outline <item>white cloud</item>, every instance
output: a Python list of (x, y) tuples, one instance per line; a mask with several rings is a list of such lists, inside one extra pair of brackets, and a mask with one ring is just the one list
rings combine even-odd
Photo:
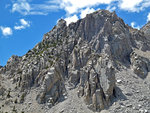
[(102, 4), (109, 4), (113, 1), (117, 1), (115, 0), (85, 0), (87, 1), (83, 0), (62, 0), (62, 3), (60, 4), (61, 8), (65, 9), (65, 11), (69, 14), (77, 13), (80, 9), (88, 7), (95, 6)]
[(117, 9), (116, 8), (115, 6), (108, 5), (106, 9), (107, 10), (109, 10), (111, 12)]
[(50, 1), (48, 0), (47, 2), (43, 2), (40, 4), (34, 4), (29, 2), (31, 2), (33, 1), (27, 2), (27, 0), (17, 0), (17, 1), (13, 3), (12, 10), (12, 12), (18, 12), (23, 15), (46, 15), (50, 12), (55, 10), (56, 11), (58, 10), (60, 6), (59, 5), (58, 3), (61, 3), (57, 1), (59, 0), (56, 0), (54, 3), (54, 0), (50, 0)]
[(17, 2), (13, 4), (12, 8), (12, 12), (18, 12), (24, 15), (26, 15), (30, 12), (31, 8), (29, 3), (27, 2), (25, 1), (27, 0), (18, 0)]
[(131, 27), (139, 30), (140, 28), (140, 26), (136, 26), (136, 23), (135, 22), (131, 22)]
[(147, 17), (147, 21), (150, 21), (150, 12)]
[(142, 4), (142, 9), (150, 6), (150, 1), (148, 0), (144, 0), (144, 2)]
[(30, 22), (23, 19), (20, 19), (20, 24), (22, 24), (18, 26), (14, 26), (15, 31), (16, 30), (20, 30), (24, 29), (28, 27), (30, 27)]
[(0, 26), (0, 28), (2, 32), (2, 33), (4, 36), (8, 36), (13, 34), (12, 29), (10, 27), (6, 27)]
[(66, 11), (68, 15), (75, 13), (76, 13), (83, 8), (85, 8), (95, 6), (102, 4), (109, 4), (114, 1), (117, 1), (115, 0), (86, 0), (86, 3), (85, 0), (46, 0), (42, 2), (40, 3), (42, 4), (35, 4), (31, 2), (33, 1), (29, 0), (31, 1), (23, 0), (14, 0), (12, 8), (12, 12), (18, 12), (24, 15), (30, 15), (35, 14), (40, 15), (45, 14), (45, 15), (52, 11), (57, 11), (58, 9), (62, 9)]
[(61, 8), (62, 8), (69, 14), (71, 14), (79, 12), (81, 9), (89, 7), (90, 8), (98, 5), (105, 4), (109, 6), (105, 9), (107, 9), (111, 11), (115, 10), (117, 7), (123, 10), (129, 11), (132, 12), (138, 12), (150, 6), (150, 0), (86, 0), (86, 3), (85, 0), (62, 0), (62, 2), (60, 4)]
[(19, 30), (24, 29), (24, 26), (14, 26), (15, 31), (16, 30)]
[(36, 4), (32, 1), (34, 0), (14, 0), (12, 8), (12, 12), (18, 12), (24, 15), (46, 15), (50, 13), (52, 11), (57, 11), (61, 9), (66, 11), (66, 15), (69, 16), (74, 14), (81, 13), (82, 10), (88, 8), (90, 9), (102, 4), (106, 4), (107, 6), (107, 8), (105, 9), (112, 11), (117, 10), (115, 9), (119, 8), (122, 10), (124, 10), (132, 12), (138, 12), (145, 9), (146, 8), (150, 6), (150, 0), (85, 0), (87, 1), (83, 0), (45, 0), (40, 3), (41, 4)]
[(49, 12), (54, 11), (58, 11), (59, 7), (59, 6), (51, 4), (31, 4), (31, 8), (32, 7), (30, 12), (27, 14), (34, 15), (47, 15)]
[[(80, 10), (80, 18), (84, 18), (86, 15), (87, 14), (91, 13), (95, 11), (95, 9), (91, 8), (85, 8), (87, 9)], [(71, 22), (75, 22), (79, 19), (77, 15), (75, 13), (72, 17), (71, 15), (66, 18), (65, 19), (67, 23), (68, 26)]]
[(96, 10), (92, 8), (90, 9), (89, 7), (83, 10), (81, 10), (80, 18), (82, 18), (86, 17), (86, 15), (95, 11)]
[(118, 3), (120, 4), (118, 5), (120, 9), (125, 10), (132, 12), (138, 12), (144, 9), (145, 8), (149, 7), (150, 5), (150, 1), (148, 0), (122, 0)]
[(120, 6), (119, 7), (124, 10), (128, 10), (133, 12), (138, 11), (138, 7), (137, 9), (138, 5), (144, 0), (123, 0), (120, 2)]
[(25, 19), (20, 19), (21, 24), (28, 27), (30, 26), (29, 22), (24, 20)]
[(131, 27), (133, 27), (134, 29), (135, 23), (136, 22), (131, 22)]
[(67, 23), (68, 26), (71, 22), (75, 22), (79, 19), (77, 15), (75, 15), (65, 18), (65, 20)]

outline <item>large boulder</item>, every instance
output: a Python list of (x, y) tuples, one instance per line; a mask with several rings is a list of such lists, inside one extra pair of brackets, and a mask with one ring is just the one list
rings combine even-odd
[(141, 56), (140, 56), (134, 52), (132, 52), (130, 56), (131, 66), (132, 64), (132, 69), (134, 70), (135, 74), (139, 75), (141, 78), (145, 78), (150, 70), (150, 63), (149, 59), (145, 58)]

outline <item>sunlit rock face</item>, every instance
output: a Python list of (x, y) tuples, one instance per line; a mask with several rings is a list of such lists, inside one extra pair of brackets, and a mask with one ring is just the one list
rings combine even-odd
[(139, 31), (132, 28), (125, 24), (122, 19), (117, 16), (115, 12), (110, 12), (106, 10), (100, 10), (88, 15), (84, 19), (79, 20), (75, 23), (72, 23), (67, 26), (66, 21), (62, 19), (58, 21), (57, 25), (50, 31), (43, 36), (42, 42), (38, 43), (33, 49), (28, 51), (24, 56), (20, 57), (16, 56), (12, 56), (8, 61), (6, 66), (0, 68), (0, 73), (8, 77), (15, 85), (15, 91), (21, 92), (25, 92), (22, 97), (24, 97), (22, 100), (27, 96), (29, 91), (31, 91), (35, 88), (39, 89), (35, 95), (37, 104), (46, 104), (50, 108), (56, 105), (56, 104), (65, 100), (68, 94), (66, 86), (67, 83), (71, 85), (73, 89), (77, 88), (77, 92), (73, 95), (78, 95), (79, 98), (82, 98), (90, 110), (95, 111), (100, 111), (112, 105), (117, 94), (116, 87), (116, 74), (122, 66), (131, 67), (136, 74), (143, 78), (145, 78), (150, 70), (149, 60), (143, 57), (138, 56), (133, 52), (135, 48), (140, 50), (145, 51), (149, 50), (149, 28), (149, 23), (145, 26)]

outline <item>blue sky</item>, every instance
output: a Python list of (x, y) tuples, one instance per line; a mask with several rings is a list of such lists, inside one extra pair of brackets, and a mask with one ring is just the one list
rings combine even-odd
[(12, 55), (16, 55), (21, 56), (25, 54), (28, 50), (33, 48), (36, 44), (42, 40), (44, 33), (50, 31), (60, 18), (62, 18), (66, 20), (68, 25), (71, 22), (75, 22), (79, 19), (83, 18), (87, 15), (86, 14), (94, 12), (95, 10), (102, 9), (106, 9), (112, 11), (116, 11), (117, 15), (122, 18), (125, 22), (127, 24), (135, 28), (139, 29), (144, 25), (150, 20), (150, 0), (0, 0), (0, 55), (0, 65), (5, 65), (7, 61)]

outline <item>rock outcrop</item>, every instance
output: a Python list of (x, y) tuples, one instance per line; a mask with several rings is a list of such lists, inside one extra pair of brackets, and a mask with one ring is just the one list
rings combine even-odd
[(89, 60), (87, 64), (88, 64), (87, 66), (83, 67), (81, 71), (80, 72), (80, 78), (78, 94), (81, 98), (83, 95), (85, 102), (90, 106), (88, 107), (95, 111), (99, 111), (102, 110), (110, 105), (112, 100), (115, 96), (115, 81), (116, 83), (115, 76), (115, 68), (111, 59), (107, 56), (93, 56), (92, 59)]
[(47, 70), (43, 70), (43, 72), (41, 72), (38, 76), (36, 80), (37, 80), (37, 86), (38, 84), (41, 88), (41, 92), (37, 95), (37, 99), (38, 103), (42, 104), (41, 103), (49, 102), (50, 106), (49, 104), (49, 107), (52, 107), (56, 102), (57, 101), (61, 99), (63, 99), (63, 98), (66, 94), (65, 86), (64, 85), (64, 81), (61, 74), (59, 67), (57, 66), (58, 67), (53, 67)]
[(144, 32), (144, 34), (147, 38), (150, 37), (150, 21), (140, 29), (142, 30), (140, 31)]
[(42, 42), (38, 43), (33, 49), (28, 51), (24, 56), (20, 57), (16, 56), (12, 56), (8, 61), (6, 66), (0, 68), (0, 73), (8, 77), (15, 85), (15, 91), (22, 92), (26, 92), (21, 100), (24, 100), (25, 96), (28, 96), (28, 92), (32, 91), (34, 88), (39, 90), (36, 94), (36, 100), (38, 104), (46, 104), (50, 108), (55, 105), (59, 102), (65, 100), (67, 95), (66, 83), (73, 87), (71, 89), (77, 88), (78, 90), (75, 95), (78, 95), (79, 98), (83, 98), (89, 109), (96, 111), (100, 111), (112, 105), (114, 101), (117, 96), (118, 90), (116, 92), (116, 80), (115, 75), (118, 70), (119, 65), (126, 66), (131, 64), (131, 66), (135, 73), (139, 75), (140, 77), (145, 78), (150, 70), (150, 60), (140, 56), (133, 52), (134, 48), (138, 49), (142, 51), (148, 51), (150, 46), (147, 42), (149, 35), (145, 35), (148, 31), (144, 30), (145, 26), (141, 31), (133, 29), (124, 23), (122, 19), (117, 16), (115, 12), (110, 12), (106, 10), (100, 10), (88, 15), (84, 19), (79, 20), (75, 23), (72, 23), (67, 26), (66, 21), (62, 19), (58, 21), (57, 25), (50, 31), (44, 35)]
[(141, 56), (140, 56), (134, 52), (132, 52), (131, 55), (130, 59), (132, 67), (135, 73), (141, 77), (141, 78), (145, 78), (147, 75), (149, 71), (150, 73), (150, 60)]

